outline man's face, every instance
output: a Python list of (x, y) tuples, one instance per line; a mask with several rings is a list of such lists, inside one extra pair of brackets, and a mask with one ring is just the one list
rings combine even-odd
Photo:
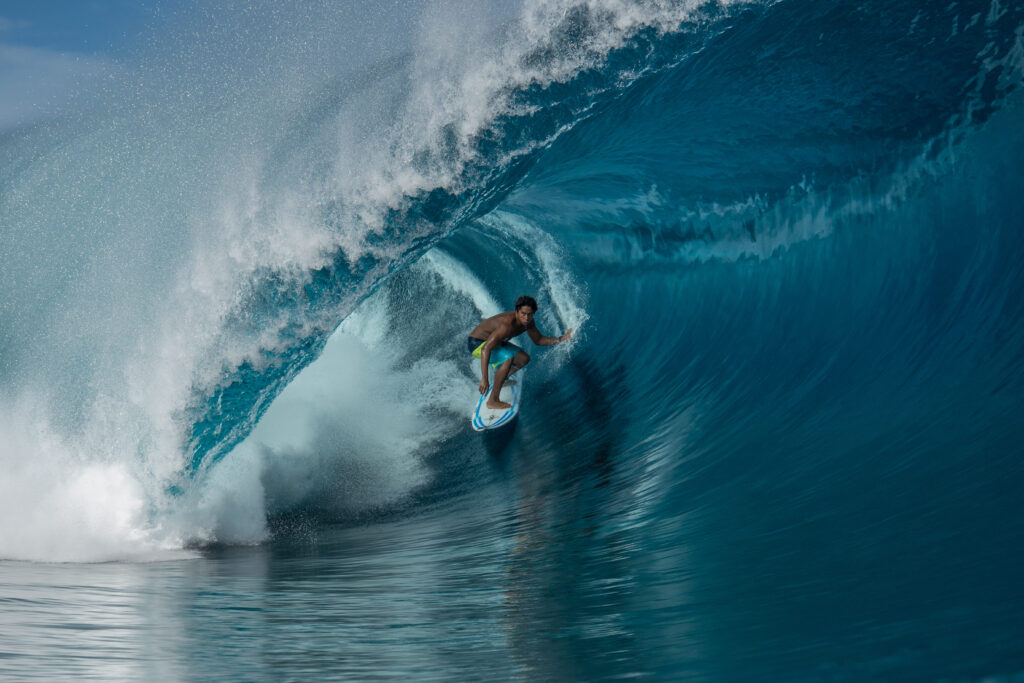
[(528, 327), (532, 324), (535, 310), (529, 306), (522, 306), (515, 311), (517, 321), (522, 325)]

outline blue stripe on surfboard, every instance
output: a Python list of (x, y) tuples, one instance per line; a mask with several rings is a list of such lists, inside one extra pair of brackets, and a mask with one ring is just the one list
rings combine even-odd
[(484, 401), (489, 394), (493, 386), (493, 382), (488, 388), (487, 393), (482, 394), (478, 402), (472, 422), (473, 426), (483, 431), (486, 427), (483, 423), (480, 415), (480, 411)]
[(516, 413), (518, 405), (518, 391), (516, 394), (515, 400), (510, 408), (495, 422), (491, 426), (492, 428), (501, 426), (505, 423), (510, 420), (512, 416)]
[(478, 431), (482, 431), (486, 429), (486, 427), (483, 423), (480, 417), (480, 412), (482, 405), (490, 391), (493, 385), (493, 382), (488, 388), (487, 393), (481, 395), (473, 417), (472, 424)]
[(516, 414), (516, 407), (517, 403), (515, 403), (512, 408), (507, 410), (494, 422), (486, 426), (492, 429), (501, 426), (511, 419), (512, 416)]
[(474, 425), (476, 425), (480, 431), (492, 429), (502, 426), (506, 422), (507, 422), (514, 413), (514, 410), (509, 409), (496, 421), (486, 425), (474, 418)]
[(515, 410), (509, 409), (502, 417), (490, 426), (492, 428), (500, 427), (511, 418), (511, 416), (515, 414)]

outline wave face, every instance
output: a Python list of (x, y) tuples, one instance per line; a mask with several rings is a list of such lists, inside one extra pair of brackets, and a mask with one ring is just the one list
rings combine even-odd
[[(1024, 9), (997, 0), (949, 4), (845, 2), (651, 3), (595, 0), (503, 5), (430, 4), (396, 17), (355, 10), (207, 10), (200, 28), (185, 20), (104, 88), (85, 83), (75, 114), (3, 134), (0, 197), (4, 298), (0, 309), (3, 559), (76, 561), (188, 555), (204, 545), (294, 538), (334, 523), (472, 509), (476, 486), (459, 472), (486, 449), (466, 432), (476, 379), (459, 341), (480, 317), (504, 310), (522, 292), (536, 295), (545, 334), (577, 327), (574, 343), (535, 353), (512, 451), (547, 473), (536, 486), (594, 542), (576, 554), (531, 546), (551, 575), (594, 567), (575, 599), (606, 628), (630, 631), (632, 660), (596, 658), (585, 679), (629, 673), (800, 677), (994, 674), (1024, 669), (1014, 636), (1024, 599), (1014, 572), (1024, 521), (1017, 508), (1024, 429), (1024, 280), (1019, 161), (1024, 158)], [(619, 622), (600, 622), (600, 592), (610, 585), (632, 586)], [(805, 661), (795, 644), (815, 645)], [(942, 647), (956, 633), (970, 642)]]

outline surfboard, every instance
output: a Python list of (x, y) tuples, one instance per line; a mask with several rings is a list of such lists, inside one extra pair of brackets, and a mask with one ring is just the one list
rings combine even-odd
[(498, 428), (510, 423), (518, 414), (523, 383), (524, 371), (520, 370), (509, 380), (516, 382), (510, 386), (507, 382), (501, 389), (500, 400), (510, 404), (511, 408), (494, 410), (486, 407), (486, 401), (493, 388), (493, 382), (489, 387), (487, 393), (480, 395), (472, 420), (472, 425), (475, 431), (483, 431)]

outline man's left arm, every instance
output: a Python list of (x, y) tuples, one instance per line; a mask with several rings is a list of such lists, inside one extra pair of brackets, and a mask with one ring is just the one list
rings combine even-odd
[(542, 334), (534, 325), (527, 329), (527, 333), (533, 342), (540, 346), (550, 346), (570, 339), (574, 328), (570, 328), (566, 333), (559, 337), (549, 337)]

